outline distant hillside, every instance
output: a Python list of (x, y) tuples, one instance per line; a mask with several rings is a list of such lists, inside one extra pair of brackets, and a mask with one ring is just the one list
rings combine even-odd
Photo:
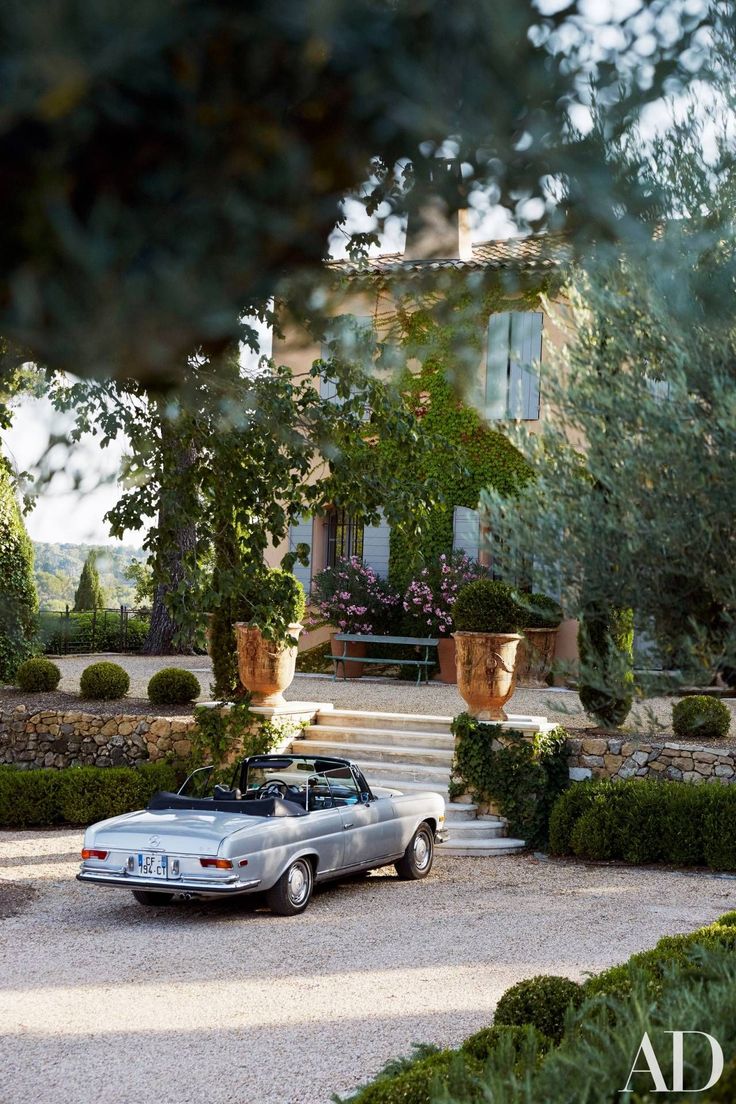
[[(67, 603), (72, 607), (75, 593), (84, 562), (89, 552), (94, 546), (82, 544), (54, 544), (34, 542), (36, 581), (41, 608), (57, 610), (64, 609)], [(147, 554), (139, 548), (107, 545), (96, 547), (98, 554), (97, 565), (106, 606), (134, 605), (134, 584), (123, 577), (123, 572), (133, 559), (144, 561)]]

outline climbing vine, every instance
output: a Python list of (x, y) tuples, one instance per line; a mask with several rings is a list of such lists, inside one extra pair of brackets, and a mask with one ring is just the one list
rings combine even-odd
[(218, 772), (223, 770), (226, 762), (253, 755), (266, 754), (287, 738), (297, 738), (304, 726), (287, 718), (276, 718), (266, 719), (252, 712), (249, 699), (243, 699), (221, 708), (199, 707), (195, 709), (196, 727), (191, 734), (192, 750), (191, 759), (194, 766), (213, 764)]
[(522, 837), (532, 846), (546, 846), (550, 811), (556, 798), (569, 784), (565, 730), (559, 726), (549, 733), (536, 733), (530, 739), (521, 732), (478, 721), (466, 712), (453, 719), (452, 728), (455, 744), (450, 793), (451, 799), (469, 791), (475, 801), (485, 804), (492, 803), (508, 821), (512, 835)]
[(480, 411), (484, 397), (476, 394), (477, 407), (467, 379), (476, 378), (476, 392), (481, 388), (478, 371), (482, 361), (488, 315), (501, 311), (538, 309), (542, 294), (550, 290), (549, 282), (538, 282), (532, 290), (520, 291), (512, 298), (497, 280), (480, 294), (456, 274), (438, 290), (405, 292), (395, 297), (395, 309), (379, 321), (385, 336), (384, 349), (400, 348), (403, 367), (399, 387), (424, 436), (434, 445), (416, 458), (384, 438), (377, 447), (413, 482), (425, 485), (434, 498), (434, 507), (416, 520), (416, 524), (391, 529), (389, 572), (391, 582), (401, 589), (419, 568), (452, 550), (454, 507), (477, 508), (482, 488), (491, 486), (510, 498), (532, 478), (532, 470), (522, 455), (503, 433), (488, 426)]

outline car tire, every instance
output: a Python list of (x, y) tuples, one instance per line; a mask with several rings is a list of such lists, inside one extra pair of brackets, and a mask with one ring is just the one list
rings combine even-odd
[(168, 905), (173, 901), (174, 893), (161, 892), (142, 890), (132, 890), (133, 896), (138, 903), (145, 906), (163, 906)]
[(291, 916), (299, 914), (305, 910), (312, 896), (314, 880), (314, 874), (311, 862), (306, 858), (296, 859), (268, 892), (267, 897), (269, 907), (275, 914), (283, 916)]
[(426, 821), (419, 826), (406, 849), (403, 857), (394, 864), (399, 878), (403, 880), (420, 880), (427, 877), (432, 868), (434, 855), (434, 834), (430, 825)]

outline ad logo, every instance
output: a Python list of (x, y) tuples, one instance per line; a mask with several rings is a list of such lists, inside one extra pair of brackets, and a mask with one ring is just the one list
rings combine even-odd
[[(634, 1074), (649, 1074), (653, 1083), (653, 1091), (658, 1093), (689, 1092), (702, 1092), (713, 1087), (720, 1078), (724, 1068), (724, 1058), (722, 1049), (718, 1041), (708, 1033), (697, 1031), (667, 1031), (672, 1037), (672, 1059), (673, 1077), (672, 1086), (668, 1088), (648, 1033), (644, 1033), (625, 1087), (619, 1092), (626, 1093), (634, 1091), (629, 1085)], [(708, 1039), (711, 1051), (711, 1075), (706, 1085), (684, 1087), (684, 1035), (699, 1035)], [(645, 1064), (637, 1067), (640, 1057)]]

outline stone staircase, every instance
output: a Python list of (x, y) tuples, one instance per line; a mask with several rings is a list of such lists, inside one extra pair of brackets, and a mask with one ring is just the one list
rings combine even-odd
[(506, 837), (506, 822), (500, 817), (478, 814), (477, 805), (450, 802), (448, 792), (454, 740), (450, 731), (451, 717), (332, 709), (320, 709), (313, 722), (305, 728), (302, 738), (293, 741), (292, 750), (304, 754), (333, 755), (350, 759), (364, 771), (369, 783), (406, 792), (437, 792), (445, 798), (447, 841), (437, 847), (437, 853), (456, 856), (488, 856), (509, 854), (523, 850), (524, 841)]

